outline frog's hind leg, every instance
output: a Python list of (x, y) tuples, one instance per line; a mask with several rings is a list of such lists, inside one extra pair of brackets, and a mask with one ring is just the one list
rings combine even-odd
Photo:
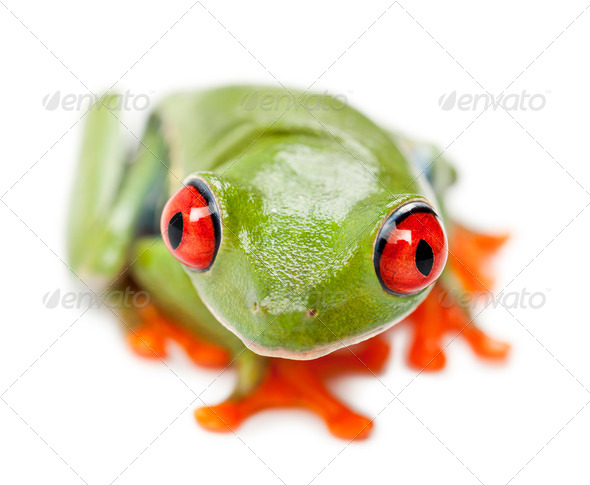
[(407, 319), (414, 331), (413, 339), (408, 358), (410, 364), (416, 368), (433, 371), (442, 369), (445, 364), (445, 356), (443, 350), (443, 339), (448, 336), (465, 339), (475, 353), (481, 357), (496, 360), (504, 360), (509, 350), (509, 345), (491, 338), (478, 328), (468, 308), (462, 308), (458, 292), (469, 292), (472, 301), (478, 294), (489, 295), (488, 289), (493, 281), (487, 265), (489, 259), (502, 245), (507, 240), (507, 236), (493, 236), (477, 233), (455, 224), (451, 225), (449, 258), (446, 274), (437, 283), (427, 298)]
[(137, 234), (143, 232), (143, 226), (158, 226), (154, 216), (155, 207), (161, 203), (158, 198), (168, 173), (168, 151), (162, 136), (159, 121), (154, 117), (150, 118), (140, 146), (131, 157), (127, 156), (127, 141), (119, 118), (120, 104), (116, 95), (104, 95), (90, 110), (87, 116), (83, 143), (74, 183), (68, 223), (68, 256), (70, 268), (95, 291), (107, 293), (112, 287), (120, 284), (126, 275), (130, 247)]
[[(362, 439), (368, 436), (374, 421), (353, 411), (331, 394), (324, 382), (332, 375), (358, 372), (375, 373), (382, 369), (389, 353), (389, 346), (380, 336), (370, 340), (313, 361), (298, 361), (282, 359), (265, 359), (264, 369), (259, 380), (242, 389), (238, 388), (226, 401), (216, 406), (203, 407), (195, 411), (195, 415), (200, 424), (209, 430), (218, 431), (232, 431), (251, 415), (265, 409), (292, 407), (304, 408), (312, 411), (324, 420), (331, 433), (338, 437), (346, 439)], [(248, 379), (248, 359), (253, 355), (247, 350), (242, 365), (246, 374), (242, 379)]]

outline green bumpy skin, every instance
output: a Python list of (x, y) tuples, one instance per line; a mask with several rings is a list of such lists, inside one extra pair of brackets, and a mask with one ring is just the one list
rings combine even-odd
[[(70, 223), (70, 259), (77, 273), (97, 280), (100, 289), (109, 290), (130, 278), (150, 290), (158, 307), (181, 318), (183, 326), (204, 328), (219, 336), (219, 321), (258, 354), (296, 359), (313, 359), (380, 333), (410, 314), (426, 297), (431, 287), (411, 296), (398, 296), (384, 291), (373, 266), (374, 242), (385, 219), (399, 206), (412, 199), (427, 200), (435, 209), (439, 202), (427, 184), (417, 181), (418, 172), (399, 151), (395, 137), (349, 106), (325, 95), (311, 112), (296, 101), (301, 92), (257, 87), (229, 87), (197, 93), (178, 94), (165, 99), (154, 111), (133, 165), (123, 168), (117, 161), (124, 150), (114, 133), (118, 118), (104, 109), (95, 108), (88, 121), (109, 140), (100, 147), (95, 135), (86, 136), (80, 168)], [(159, 239), (147, 239), (143, 236), (155, 237), (163, 204), (185, 181), (196, 178), (206, 181), (218, 205), (221, 222), (221, 242), (212, 268), (202, 273), (185, 268), (195, 291)], [(261, 102), (251, 103), (253, 92)], [(235, 348), (233, 335), (226, 336)], [(157, 274), (149, 274), (157, 266)]]

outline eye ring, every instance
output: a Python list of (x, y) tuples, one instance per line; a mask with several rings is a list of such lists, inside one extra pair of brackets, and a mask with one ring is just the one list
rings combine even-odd
[(169, 199), (162, 212), (160, 227), (163, 240), (168, 249), (174, 257), (191, 270), (198, 272), (205, 272), (210, 269), (216, 258), (221, 242), (221, 224), (218, 206), (211, 190), (205, 181), (199, 178), (192, 178), (185, 182), (183, 186), (174, 194)]
[(375, 242), (373, 261), (376, 274), (379, 281), (385, 291), (396, 296), (411, 296), (419, 293), (437, 280), (445, 266), (448, 252), (446, 235), (442, 223), (432, 206), (423, 200), (412, 200), (395, 209), (385, 220), (378, 232)]

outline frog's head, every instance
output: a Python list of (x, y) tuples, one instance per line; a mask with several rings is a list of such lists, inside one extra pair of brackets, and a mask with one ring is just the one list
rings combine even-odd
[(202, 300), (221, 323), (243, 340), (250, 349), (260, 354), (295, 359), (312, 359), (368, 338), (385, 330), (412, 312), (426, 296), (445, 266), (447, 251), (445, 232), (433, 206), (421, 196), (409, 195), (392, 200), (380, 192), (348, 205), (347, 199), (335, 194), (331, 204), (325, 200), (302, 199), (286, 186), (274, 190), (243, 182), (235, 183), (208, 173), (198, 173), (186, 179), (182, 188), (171, 197), (162, 213), (161, 228), (164, 241), (170, 251), (184, 266)]

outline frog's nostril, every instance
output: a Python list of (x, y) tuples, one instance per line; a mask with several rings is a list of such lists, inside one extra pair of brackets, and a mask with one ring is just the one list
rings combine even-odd
[(268, 309), (264, 304), (260, 303), (257, 301), (253, 301), (251, 308), (252, 313), (259, 315), (267, 314), (268, 313)]

